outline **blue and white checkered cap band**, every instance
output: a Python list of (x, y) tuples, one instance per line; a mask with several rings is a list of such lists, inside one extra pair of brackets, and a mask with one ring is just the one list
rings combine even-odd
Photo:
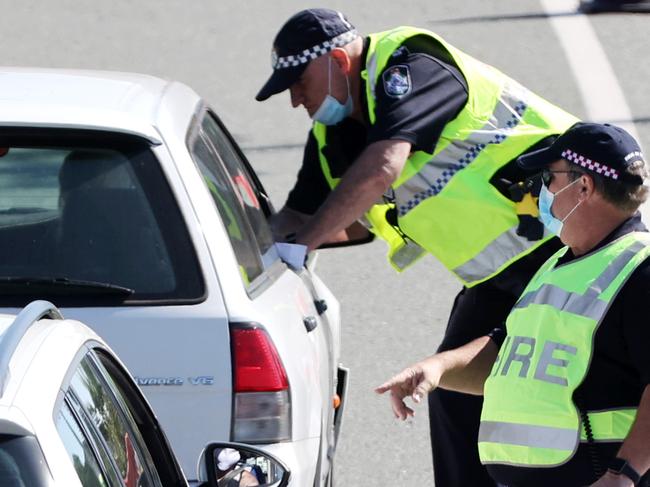
[(617, 170), (606, 165), (590, 159), (568, 149), (561, 153), (563, 158), (585, 168), (593, 171), (606, 177), (609, 177), (615, 180), (619, 179), (619, 174)]
[(343, 46), (351, 42), (359, 36), (358, 32), (353, 29), (320, 44), (304, 50), (298, 54), (280, 57), (276, 56), (275, 49), (272, 53), (272, 68), (276, 70), (298, 66), (307, 63), (316, 58), (329, 52), (335, 48)]

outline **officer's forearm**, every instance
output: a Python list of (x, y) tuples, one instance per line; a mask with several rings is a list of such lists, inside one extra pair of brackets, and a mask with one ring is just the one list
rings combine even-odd
[(633, 468), (642, 475), (650, 468), (650, 386), (647, 385), (642, 396), (635, 421), (627, 437), (619, 451), (618, 456), (628, 461)]
[(329, 240), (331, 236), (347, 228), (377, 202), (400, 174), (409, 155), (411, 146), (408, 142), (400, 141), (381, 141), (372, 144), (366, 148), (356, 161), (347, 171), (337, 187), (330, 195), (315, 215), (297, 234), (297, 242), (307, 245), (309, 250), (313, 250), (323, 243)]
[(454, 391), (477, 395), (482, 395), (485, 381), (489, 375), (498, 353), (498, 347), (488, 335), (477, 339), (459, 348), (438, 354), (440, 358), (444, 363), (444, 371), (440, 380), (439, 387)]

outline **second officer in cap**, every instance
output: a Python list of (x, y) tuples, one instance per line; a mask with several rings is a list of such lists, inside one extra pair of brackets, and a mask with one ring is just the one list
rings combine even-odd
[(637, 142), (622, 129), (609, 125), (578, 123), (547, 149), (520, 158), (523, 168), (540, 173), (544, 183), (538, 200), (545, 227), (558, 234), (565, 245), (536, 272), (509, 314), (505, 325), (461, 348), (437, 354), (410, 367), (377, 389), (380, 394), (389, 390), (394, 413), (403, 419), (414, 413), (402, 400), (411, 395), (416, 401), (435, 386), (485, 395), (477, 444), (481, 460), (500, 486), (515, 487), (579, 486), (624, 487), (650, 486), (650, 355), (647, 350), (650, 337), (648, 322), (650, 291), (650, 236), (637, 209), (648, 199), (648, 170)]

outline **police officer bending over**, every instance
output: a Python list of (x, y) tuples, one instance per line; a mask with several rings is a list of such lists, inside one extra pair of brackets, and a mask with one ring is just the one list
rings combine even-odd
[(639, 146), (630, 135), (616, 126), (577, 123), (547, 149), (521, 157), (519, 162), (528, 169), (542, 170), (543, 185), (538, 204), (544, 224), (567, 245), (548, 260), (533, 277), (506, 320), (505, 329), (499, 329), (460, 348), (434, 355), (408, 368), (377, 389), (380, 394), (390, 390), (393, 412), (402, 419), (415, 413), (403, 401), (409, 395), (418, 403), (424, 394), (437, 387), (484, 395), (478, 443), (480, 459), (500, 486), (650, 486), (650, 383), (648, 305), (650, 298), (650, 236), (637, 210), (647, 197), (649, 189), (643, 182), (649, 176)]
[[(534, 94), (504, 74), (463, 53), (430, 31), (412, 27), (400, 27), (362, 37), (341, 13), (326, 9), (311, 9), (297, 13), (286, 22), (275, 38), (272, 55), (273, 73), (257, 96), (258, 101), (289, 89), (293, 107), (303, 106), (314, 121), (307, 141), (302, 167), (285, 206), (271, 223), (278, 238), (296, 232), (296, 241), (314, 249), (322, 244), (347, 237), (346, 232), (359, 232), (358, 219), (389, 244), (389, 263), (400, 272), (428, 252), (440, 260), (465, 285), (455, 302), (440, 350), (455, 348), (489, 332), (495, 324), (502, 322), (533, 273), (560, 245), (537, 219), (537, 206), (519, 183), (527, 176), (513, 161), (524, 152), (551, 144), (549, 139), (573, 125), (577, 119)], [(482, 398), (441, 390), (429, 396), (431, 430), (436, 484), (446, 487), (478, 487), (494, 485), (478, 458), (476, 443)]]

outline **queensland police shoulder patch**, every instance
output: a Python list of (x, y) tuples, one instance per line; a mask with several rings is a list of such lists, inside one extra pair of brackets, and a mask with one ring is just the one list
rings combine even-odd
[(411, 81), (409, 68), (405, 65), (395, 65), (386, 69), (382, 75), (384, 89), (387, 95), (392, 97), (399, 98), (407, 94), (411, 91)]

